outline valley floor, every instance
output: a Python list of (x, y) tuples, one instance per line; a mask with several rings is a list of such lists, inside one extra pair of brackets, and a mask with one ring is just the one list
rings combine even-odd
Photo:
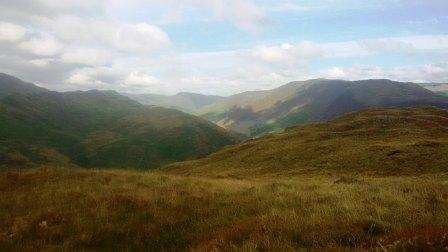
[(282, 251), (305, 249), (318, 250), (333, 248), (361, 250), (370, 249), (382, 251), (417, 249), (442, 249), (448, 247), (448, 173), (441, 173), (417, 176), (401, 176), (379, 177), (369, 176), (343, 177), (323, 175), (314, 175), (277, 178), (206, 178), (170, 175), (158, 172), (110, 171), (92, 171), (44, 167), (32, 170), (0, 172), (0, 250), (22, 251), (43, 249), (48, 250), (138, 250), (241, 251), (269, 250)]

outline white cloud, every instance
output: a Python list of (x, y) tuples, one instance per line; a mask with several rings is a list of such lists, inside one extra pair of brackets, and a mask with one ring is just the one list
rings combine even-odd
[(26, 51), (34, 54), (38, 56), (53, 56), (61, 52), (62, 48), (62, 46), (52, 35), (46, 34), (41, 34), (34, 37), (27, 41), (25, 41), (19, 44), (19, 48), (20, 48)]
[(261, 32), (264, 28), (269, 22), (264, 10), (258, 5), (254, 2), (250, 0), (216, 0), (212, 1), (203, 1), (210, 3), (214, 13), (215, 17), (219, 19), (227, 20), (234, 23), (239, 29), (250, 32), (255, 33)]
[(29, 62), (33, 65), (39, 67), (46, 67), (54, 60), (51, 58), (41, 58), (43, 59), (38, 59), (30, 60)]
[(19, 25), (7, 22), (0, 22), (0, 41), (15, 42), (20, 41), (26, 34), (27, 30), (23, 27)]
[(398, 81), (421, 82), (448, 82), (448, 62), (444, 63), (425, 64), (413, 66), (382, 67), (381, 66), (365, 64), (355, 64), (349, 67), (335, 67), (328, 69), (317, 71), (310, 74), (309, 78), (322, 78), (354, 80), (367, 79), (389, 79)]
[(135, 87), (146, 88), (151, 87), (156, 84), (159, 84), (160, 81), (156, 78), (150, 75), (140, 72), (136, 71), (132, 71), (125, 80), (124, 83), (126, 87)]
[(260, 45), (247, 50), (241, 50), (241, 54), (255, 61), (275, 64), (282, 63), (285, 65), (296, 63), (305, 63), (310, 60), (322, 58), (344, 58), (368, 56), (376, 54), (395, 53), (397, 54), (402, 53), (410, 54), (425, 50), (448, 50), (448, 35), (428, 35), (426, 36), (418, 36), (400, 37), (384, 38), (328, 43), (316, 43), (309, 41), (304, 41), (294, 44), (286, 43), (272, 46)]
[(156, 26), (151, 25), (144, 23), (140, 23), (138, 24), (128, 25), (124, 25), (119, 28), (115, 36), (115, 46), (125, 51), (137, 53), (147, 53), (152, 52), (156, 50), (168, 47), (171, 43), (169, 38), (167, 34), (162, 30)]
[(113, 39), (117, 30), (122, 24), (117, 22), (102, 18), (84, 17), (68, 14), (52, 17), (41, 17), (37, 19), (38, 23), (63, 42), (69, 43), (93, 45), (107, 45), (113, 43)]
[[(135, 0), (124, 1), (116, 0), (24, 0), (0, 1), (0, 24), (0, 70), (22, 76), (29, 80), (45, 84), (53, 89), (64, 90), (98, 88), (134, 92), (172, 93), (180, 91), (204, 92), (224, 95), (250, 90), (273, 88), (289, 81), (320, 77), (353, 79), (376, 78), (388, 78), (400, 80), (447, 81), (448, 35), (431, 35), (383, 38), (324, 43), (308, 41), (287, 41), (276, 44), (262, 42), (263, 36), (255, 36), (271, 25), (270, 14), (275, 17), (286, 11), (306, 11), (315, 7), (333, 9), (340, 1), (321, 0), (309, 2), (303, 1), (211, 0)], [(189, 45), (177, 44), (171, 47), (179, 38), (173, 39), (162, 29), (167, 23), (187, 21), (189, 26), (197, 22), (210, 22), (203, 27), (210, 27), (217, 22), (234, 25), (237, 29), (251, 33), (242, 41), (260, 41), (259, 45), (250, 45), (227, 51), (201, 52), (182, 52), (183, 48), (193, 48)], [(442, 63), (424, 64), (417, 66), (384, 67), (368, 64), (357, 64), (350, 66), (340, 64), (316, 70), (317, 63), (310, 70), (310, 62), (315, 63), (319, 60), (326, 60), (325, 65), (340, 59), (355, 58), (361, 62), (369, 62), (362, 57), (374, 55), (396, 55), (408, 57), (415, 53), (429, 55), (425, 60), (434, 57), (433, 61)], [(368, 5), (377, 5), (346, 0), (356, 7)], [(194, 31), (187, 30), (184, 36), (195, 36)], [(235, 35), (231, 34), (229, 41), (233, 41)], [(381, 4), (385, 4), (387, 0), (380, 0)]]
[(92, 76), (89, 75), (84, 73), (75, 73), (71, 75), (67, 81), (67, 83), (76, 85), (80, 86), (85, 85), (91, 85), (95, 83), (94, 77), (93, 79)]
[(67, 63), (71, 63), (87, 65), (92, 66), (99, 66), (104, 65), (108, 63), (112, 60), (112, 56), (109, 51), (101, 50), (90, 48), (77, 47), (73, 48), (65, 49), (65, 51), (61, 56), (61, 60)]
[(171, 41), (169, 37), (160, 27), (146, 23), (142, 23), (130, 24), (108, 19), (84, 18), (72, 15), (64, 15), (52, 18), (41, 18), (40, 20), (43, 26), (47, 27), (57, 38), (66, 43), (73, 44), (94, 46), (138, 54), (144, 54), (167, 48), (171, 45)]
[(321, 48), (317, 45), (313, 43), (308, 41), (304, 41), (294, 45), (287, 43), (283, 44), (279, 46), (265, 46), (263, 45), (254, 47), (254, 48), (249, 50), (248, 55), (254, 59), (272, 63), (276, 62), (285, 63), (304, 62), (310, 59), (321, 56)]
[(124, 9), (128, 11), (134, 11), (135, 15), (140, 13), (134, 9), (145, 10), (162, 23), (173, 22), (178, 22), (187, 18), (191, 20), (212, 21), (210, 22), (223, 21), (232, 24), (240, 30), (252, 33), (258, 33), (264, 30), (271, 22), (267, 16), (265, 7), (256, 1), (252, 0), (162, 0), (133, 0), (129, 1), (114, 1), (109, 5), (109, 9), (115, 12), (119, 12)]
[(124, 81), (125, 75), (122, 69), (118, 69), (111, 67), (89, 67), (76, 70), (70, 74), (69, 78), (65, 82), (75, 87), (83, 90), (94, 89), (116, 89), (120, 82)]
[(324, 51), (323, 55), (327, 57), (357, 57), (383, 53), (414, 53), (420, 50), (444, 50), (448, 49), (448, 35), (426, 35), (424, 36), (415, 36), (395, 37), (385, 38), (369, 39), (353, 41), (330, 43), (323, 43), (318, 45)]

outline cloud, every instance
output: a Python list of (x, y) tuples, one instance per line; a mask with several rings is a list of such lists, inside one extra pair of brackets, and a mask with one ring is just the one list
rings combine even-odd
[(424, 64), (413, 66), (380, 67), (382, 66), (363, 64), (355, 64), (349, 67), (334, 67), (314, 72), (309, 76), (312, 78), (322, 78), (354, 80), (367, 79), (390, 79), (399, 81), (410, 82), (448, 82), (448, 62), (442, 62), (438, 63)]
[[(114, 62), (119, 62), (123, 59), (149, 57), (170, 47), (171, 41), (168, 35), (159, 27), (146, 22), (132, 22), (118, 19), (104, 15), (107, 5), (105, 0), (92, 1), (82, 0), (78, 1), (40, 0), (0, 1), (0, 60), (0, 71), (12, 74), (57, 90), (85, 89), (90, 88), (107, 88), (112, 89), (130, 73), (130, 69), (125, 69), (126, 73), (121, 73), (124, 69), (113, 68)], [(112, 72), (120, 72), (119, 75), (107, 74), (108, 68)]]
[(6, 19), (17, 21), (23, 21), (32, 19), (38, 16), (55, 16), (67, 13), (72, 13), (83, 14), (96, 12), (97, 13), (102, 13), (105, 9), (109, 1), (107, 0), (97, 0), (93, 1), (89, 0), (16, 0), (12, 1), (6, 0), (1, 0), (0, 4), (2, 8), (0, 8), (0, 16)]
[(54, 60), (51, 58), (41, 58), (43, 59), (38, 59), (30, 60), (29, 62), (33, 65), (39, 67), (46, 67)]
[(133, 11), (136, 15), (140, 14), (134, 9), (143, 9), (156, 20), (160, 23), (166, 24), (171, 22), (178, 23), (185, 20), (192, 21), (190, 20), (205, 22), (226, 22), (233, 25), (239, 30), (255, 34), (264, 31), (266, 27), (272, 23), (267, 14), (266, 9), (263, 5), (253, 0), (162, 0), (133, 0), (129, 1), (114, 1), (109, 5), (109, 9), (115, 12), (119, 12), (124, 9), (128, 11)]
[(61, 56), (61, 60), (67, 63), (72, 63), (85, 65), (92, 66), (99, 66), (108, 64), (112, 59), (112, 55), (109, 51), (90, 48), (76, 47), (74, 48), (70, 48), (66, 50)]
[(145, 90), (149, 90), (155, 85), (160, 83), (160, 81), (155, 77), (145, 73), (136, 71), (132, 71), (127, 77), (124, 81), (124, 87), (128, 89), (130, 91), (136, 91), (133, 89), (137, 89), (138, 91)]
[(82, 45), (86, 45), (111, 49), (138, 54), (143, 53), (150, 53), (162, 49), (167, 48), (171, 45), (171, 41), (169, 37), (160, 27), (146, 23), (142, 23), (130, 24), (108, 19), (88, 18), (83, 18), (71, 15), (64, 15), (53, 18), (40, 18), (42, 26), (47, 27), (57, 38), (66, 43)]
[(206, 2), (210, 2), (215, 17), (219, 19), (227, 20), (234, 23), (239, 29), (253, 33), (258, 33), (262, 31), (266, 25), (268, 25), (270, 22), (266, 15), (264, 9), (250, 0), (216, 0), (214, 1), (203, 1)]
[(121, 23), (104, 18), (94, 17), (84, 17), (71, 14), (65, 14), (52, 17), (44, 16), (35, 19), (37, 25), (55, 36), (60, 40), (66, 43), (72, 43), (88, 45), (103, 45), (112, 44), (114, 36), (118, 28), (122, 25)]
[(167, 34), (162, 30), (156, 26), (151, 25), (144, 23), (137, 23), (139, 24), (128, 25), (124, 25), (120, 27), (116, 33), (115, 40), (115, 46), (120, 49), (126, 51), (137, 53), (149, 53), (156, 50), (168, 47), (171, 43), (169, 38)]
[(19, 41), (26, 35), (27, 31), (25, 28), (19, 25), (7, 22), (0, 22), (0, 41), (15, 42)]
[[(0, 70), (56, 90), (91, 89), (114, 89), (124, 92), (146, 92), (171, 94), (180, 91), (186, 91), (226, 95), (248, 90), (269, 89), (290, 81), (324, 77), (345, 79), (388, 78), (399, 80), (447, 81), (448, 35), (434, 35), (390, 37), (332, 42), (289, 40), (281, 36), (273, 38), (268, 28), (276, 27), (273, 18), (284, 15), (304, 15), (303, 21), (308, 22), (318, 10), (333, 11), (345, 8), (376, 8), (390, 2), (383, 0), (376, 3), (362, 3), (351, 0), (332, 1), (326, 0), (309, 1), (205, 0), (132, 0), (127, 1), (113, 0), (24, 0), (0, 1)], [(198, 40), (193, 27), (197, 22), (200, 27), (225, 27), (226, 32), (236, 32), (222, 37), (230, 41), (243, 42), (237, 49), (226, 51), (183, 51), (192, 44), (183, 45), (182, 35)], [(379, 57), (391, 55), (404, 58), (424, 55), (425, 64), (411, 66), (405, 61), (388, 63), (396, 67), (386, 67), (368, 63), (372, 56)], [(365, 64), (347, 65), (354, 60)], [(405, 3), (401, 1), (393, 1), (396, 6)], [(188, 30), (182, 30), (184, 21)], [(274, 44), (269, 38), (279, 42)]]
[(247, 56), (251, 57), (256, 60), (259, 60), (270, 63), (286, 63), (288, 64), (300, 62), (305, 62), (313, 58), (319, 57), (322, 54), (321, 49), (318, 45), (308, 41), (304, 41), (293, 45), (288, 43), (282, 44), (278, 46), (267, 46), (263, 45), (255, 47), (247, 51)]
[(65, 83), (69, 84), (77, 88), (82, 90), (95, 89), (111, 89), (118, 90), (117, 86), (125, 80), (126, 73), (121, 69), (116, 68), (112, 67), (85, 67), (72, 72), (68, 78)]
[(61, 52), (62, 50), (62, 46), (52, 35), (46, 34), (40, 34), (35, 37), (33, 37), (30, 39), (19, 44), (19, 48), (36, 55), (39, 56), (53, 56)]

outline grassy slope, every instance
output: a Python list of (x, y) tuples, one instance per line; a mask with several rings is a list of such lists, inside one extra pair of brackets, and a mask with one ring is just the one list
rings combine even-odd
[(448, 182), (446, 136), (447, 111), (431, 108), (412, 109), (378, 109), (347, 115), (326, 124), (317, 124), (294, 128), (282, 133), (247, 142), (212, 155), (206, 159), (174, 165), (160, 170), (148, 172), (114, 171), (93, 171), (70, 169), (43, 168), (23, 171), (2, 171), (0, 175), (0, 250), (72, 249), (81, 250), (125, 250), (258, 251), (262, 250), (281, 251), (305, 249), (367, 249), (407, 251), (413, 249), (417, 251), (440, 250), (448, 245)]
[(228, 147), (203, 159), (170, 165), (163, 170), (179, 174), (218, 176), (233, 176), (264, 175), (269, 176), (291, 174), (363, 173), (372, 174), (384, 174), (388, 175), (410, 173), (410, 174), (440, 171), (446, 172), (448, 160), (448, 110), (428, 108), (386, 109), (372, 109), (357, 113), (348, 114), (328, 123), (313, 124), (291, 128), (282, 133), (273, 134), (246, 142), (235, 146)]
[(380, 177), (360, 176), (344, 177), (321, 175), (255, 179), (218, 179), (169, 175), (155, 172), (97, 171), (40, 168), (36, 170), (0, 172), (0, 250), (33, 251), (41, 249), (50, 250), (120, 250), (179, 251), (183, 250), (200, 251), (258, 251), (262, 250), (283, 251), (302, 249), (344, 248), (357, 249), (369, 248), (425, 251), (430, 248), (441, 249), (448, 244), (448, 173), (440, 173), (415, 176), (402, 176)]
[(127, 98), (112, 92), (89, 91), (64, 93), (50, 92), (39, 94), (22, 95), (18, 94), (6, 97), (0, 103), (0, 141), (2, 145), (0, 149), (0, 163), (24, 163), (28, 160), (35, 163), (66, 163), (72, 162), (78, 165), (92, 167), (107, 167), (152, 168), (172, 162), (198, 158), (213, 152), (226, 145), (236, 143), (238, 139), (224, 130), (202, 119), (177, 111), (163, 108), (143, 106)]

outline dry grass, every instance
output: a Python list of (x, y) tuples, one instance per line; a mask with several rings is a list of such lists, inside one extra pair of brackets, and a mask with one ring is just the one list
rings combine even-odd
[(440, 173), (418, 176), (375, 177), (371, 176), (343, 177), (322, 175), (285, 177), (273, 179), (221, 178), (205, 178), (169, 175), (159, 172), (94, 171), (54, 168), (42, 168), (26, 171), (0, 172), (0, 250), (26, 251), (43, 249), (48, 250), (138, 250), (243, 251), (268, 250), (281, 251), (305, 249), (388, 249), (441, 249), (448, 246), (448, 174)]

